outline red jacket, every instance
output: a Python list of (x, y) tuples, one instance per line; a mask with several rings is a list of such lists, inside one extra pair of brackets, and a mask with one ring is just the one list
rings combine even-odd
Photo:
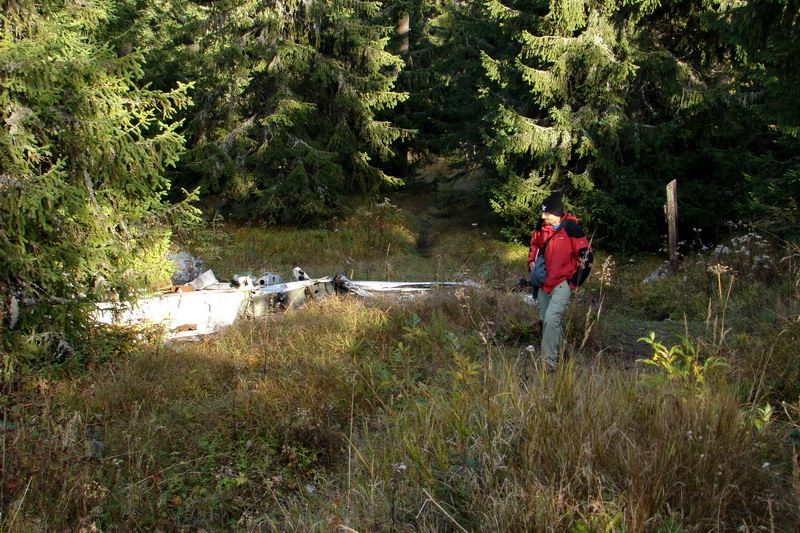
[(528, 263), (529, 271), (532, 266), (538, 252), (550, 236), (554, 235), (545, 248), (544, 253), (547, 276), (542, 289), (548, 293), (565, 279), (573, 290), (586, 279), (591, 269), (593, 254), (585, 233), (579, 226), (577, 218), (565, 212), (558, 229), (540, 222), (532, 234)]

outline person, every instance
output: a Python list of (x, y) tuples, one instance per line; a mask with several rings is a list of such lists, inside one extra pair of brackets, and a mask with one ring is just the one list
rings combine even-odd
[(546, 269), (546, 277), (536, 296), (538, 300), (542, 325), (541, 353), (548, 372), (554, 372), (557, 365), (563, 334), (562, 319), (573, 290), (582, 284), (590, 272), (593, 259), (593, 253), (586, 235), (579, 225), (578, 219), (564, 210), (562, 194), (556, 190), (541, 203), (541, 217), (532, 233), (529, 256), (527, 261), (528, 273), (532, 269), (538, 253), (543, 253)]

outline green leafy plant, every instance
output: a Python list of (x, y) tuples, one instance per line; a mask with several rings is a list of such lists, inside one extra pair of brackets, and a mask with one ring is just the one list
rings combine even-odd
[(422, 322), (421, 318), (415, 314), (413, 314), (404, 320), (402, 339), (398, 341), (394, 349), (389, 356), (392, 368), (382, 369), (380, 373), (382, 386), (392, 395), (394, 407), (403, 407), (407, 405), (411, 393), (415, 390), (416, 386), (422, 375), (414, 366), (414, 341), (422, 335), (422, 330), (420, 326)]
[(655, 340), (655, 332), (651, 332), (649, 336), (640, 338), (639, 341), (648, 344), (653, 350), (653, 356), (649, 359), (637, 359), (638, 362), (657, 367), (659, 373), (648, 381), (660, 384), (666, 382), (677, 383), (691, 387), (704, 385), (707, 375), (710, 369), (728, 366), (725, 358), (713, 356), (701, 361), (695, 346), (689, 338), (680, 336), (681, 343), (668, 348)]
[(760, 432), (766, 429), (770, 424), (775, 410), (773, 406), (768, 403), (761, 407), (756, 407), (751, 414), (751, 418), (753, 427), (756, 431)]
[(483, 366), (479, 363), (474, 361), (468, 356), (463, 351), (460, 343), (455, 335), (448, 334), (448, 338), (451, 344), (453, 360), (453, 365), (450, 372), (458, 383), (468, 383), (473, 377), (478, 375)]

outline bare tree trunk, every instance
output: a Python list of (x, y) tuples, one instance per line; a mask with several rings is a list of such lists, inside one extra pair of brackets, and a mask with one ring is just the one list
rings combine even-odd
[(396, 28), (396, 36), (398, 40), (398, 49), (400, 56), (407, 61), (410, 47), (410, 15), (407, 13), (401, 13), (397, 21)]
[[(406, 69), (411, 69), (410, 44), (410, 15), (406, 12), (401, 12), (398, 17), (395, 30), (398, 43), (398, 50), (400, 57), (406, 62)], [(398, 152), (403, 161), (404, 170), (403, 171), (404, 175), (408, 173), (408, 164), (411, 158), (411, 154), (406, 143), (402, 141), (398, 147)]]

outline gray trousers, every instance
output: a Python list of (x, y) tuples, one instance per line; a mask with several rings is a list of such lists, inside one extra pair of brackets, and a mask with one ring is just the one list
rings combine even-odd
[(546, 364), (556, 366), (558, 361), (563, 335), (562, 319), (571, 296), (572, 291), (566, 280), (557, 285), (549, 294), (540, 289), (538, 293), (538, 300), (542, 324), (542, 340), (541, 353)]

